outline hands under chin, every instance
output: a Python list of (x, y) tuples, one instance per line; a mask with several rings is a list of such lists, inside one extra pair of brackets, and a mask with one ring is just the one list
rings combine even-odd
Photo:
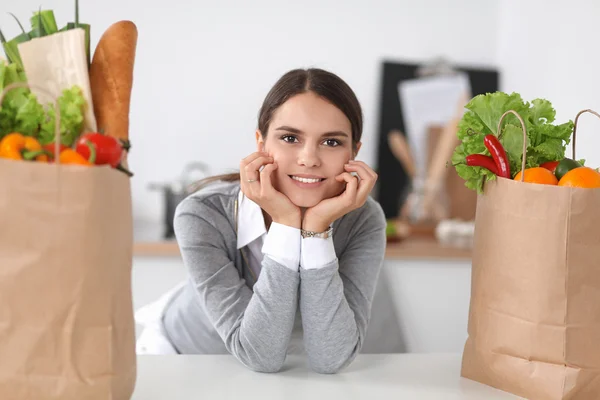
[(293, 204), (289, 198), (274, 188), (271, 181), (271, 177), (277, 166), (272, 157), (263, 152), (256, 152), (245, 158), (240, 163), (240, 181), (241, 189), (246, 196), (260, 206), (269, 215), (273, 222), (297, 228), (301, 227), (301, 212), (300, 208)]
[[(334, 178), (339, 182), (346, 182), (346, 188), (341, 194), (335, 197), (322, 200), (316, 205), (306, 210), (302, 222), (302, 229), (309, 231), (322, 232), (326, 230), (336, 220), (346, 214), (364, 205), (378, 178), (377, 174), (367, 165), (361, 161), (351, 161), (344, 166), (345, 171)], [(356, 172), (361, 180), (352, 175), (351, 172)]]

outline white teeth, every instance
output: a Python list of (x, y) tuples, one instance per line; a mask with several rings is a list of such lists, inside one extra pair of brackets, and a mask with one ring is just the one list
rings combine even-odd
[(314, 179), (303, 178), (294, 176), (292, 176), (292, 179), (305, 183), (316, 183), (321, 181), (322, 180), (318, 178)]

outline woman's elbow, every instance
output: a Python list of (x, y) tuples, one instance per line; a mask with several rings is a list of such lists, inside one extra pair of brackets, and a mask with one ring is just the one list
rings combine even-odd
[(341, 362), (328, 363), (318, 362), (314, 362), (310, 364), (311, 369), (315, 372), (319, 374), (336, 374), (340, 372), (345, 369), (345, 368), (349, 363), (349, 361), (345, 361)]
[(340, 372), (344, 368), (341, 366), (321, 365), (312, 365), (311, 368), (313, 371), (319, 374), (336, 374)]
[(255, 372), (264, 373), (276, 373), (281, 371), (283, 367), (284, 363), (283, 361), (269, 360), (264, 360), (266, 361), (258, 362), (246, 363), (246, 367)]
[(355, 355), (354, 353), (346, 357), (341, 357), (325, 359), (314, 359), (309, 362), (310, 366), (313, 371), (320, 374), (336, 374), (342, 371), (354, 361)]
[(285, 362), (285, 353), (281, 354), (260, 354), (234, 353), (237, 359), (247, 368), (255, 372), (264, 373), (276, 373), (282, 370)]
[(335, 349), (332, 348), (327, 351), (323, 348), (315, 351), (308, 350), (310, 368), (316, 373), (325, 374), (336, 374), (340, 372), (350, 365), (355, 359), (361, 348), (360, 341), (356, 342), (343, 348), (339, 347)]

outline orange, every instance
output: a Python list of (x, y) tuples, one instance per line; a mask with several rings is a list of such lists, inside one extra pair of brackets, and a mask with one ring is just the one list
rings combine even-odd
[[(558, 180), (554, 174), (549, 170), (545, 168), (539, 167), (534, 167), (532, 168), (528, 168), (524, 170), (524, 182), (552, 185), (557, 185)], [(514, 178), (515, 181), (520, 181), (522, 172), (520, 171)]]
[(597, 171), (589, 167), (579, 167), (571, 170), (564, 175), (561, 179), (557, 185), (567, 187), (590, 188), (600, 188), (600, 172)]

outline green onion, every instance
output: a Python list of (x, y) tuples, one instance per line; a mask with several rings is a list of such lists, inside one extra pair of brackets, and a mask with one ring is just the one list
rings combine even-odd
[[(0, 31), (0, 45), (1, 43), (3, 47), (3, 49), (7, 42), (6, 39), (3, 34), (1, 30)], [(12, 63), (10, 56), (5, 51), (8, 63)], [(3, 81), (0, 81), (0, 85), (2, 82)]]
[(32, 29), (40, 32), (40, 36), (45, 36), (53, 34), (59, 31), (58, 30), (54, 14), (52, 10), (46, 10), (42, 11), (40, 10), (31, 17), (31, 23)]
[(75, 27), (79, 27), (79, 1), (77, 0), (75, 0)]
[(12, 62), (16, 64), (21, 69), (23, 69), (23, 65), (18, 49), (18, 44), (26, 42), (31, 39), (28, 33), (22, 33), (10, 41), (3, 43), (4, 49), (8, 59)]
[(14, 14), (10, 13), (9, 13), (15, 20), (21, 29), (22, 31), (22, 33), (26, 33), (26, 32), (23, 26), (19, 20)]

